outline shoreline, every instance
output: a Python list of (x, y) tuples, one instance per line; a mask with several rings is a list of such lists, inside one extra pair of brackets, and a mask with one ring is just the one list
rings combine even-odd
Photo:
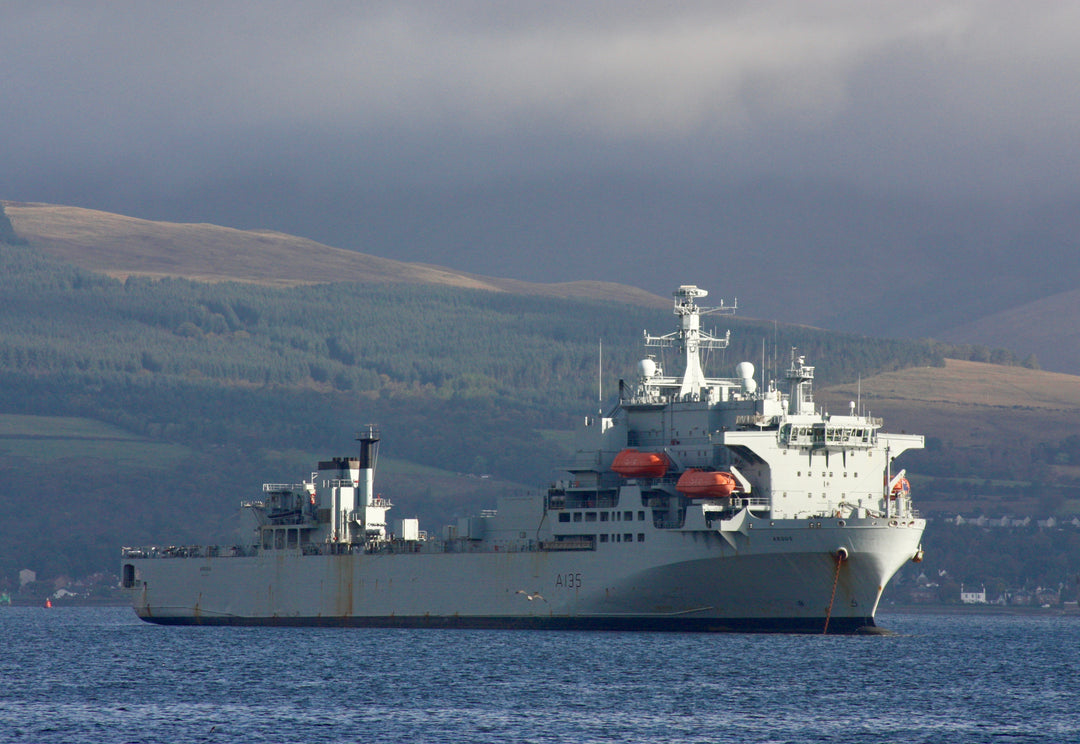
[(891, 613), (900, 614), (956, 615), (1012, 615), (1035, 616), (1073, 616), (1080, 617), (1080, 613), (1073, 609), (1068, 610), (1060, 606), (1045, 607), (977, 604), (963, 605), (943, 605), (900, 604), (878, 607), (877, 617)]

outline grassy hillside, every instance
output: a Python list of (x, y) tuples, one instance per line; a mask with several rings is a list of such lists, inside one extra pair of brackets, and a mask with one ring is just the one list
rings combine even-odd
[[(993, 415), (999, 425), (1005, 420), (1010, 424), (1009, 429), (1021, 439), (1028, 440), (1041, 434), (1060, 436), (1076, 431), (1076, 425), (1068, 419), (1080, 406), (1080, 377), (1020, 367), (947, 359), (943, 367), (911, 367), (882, 373), (853, 384), (834, 385), (823, 392), (828, 399), (855, 398), (860, 395), (864, 408), (889, 412), (890, 418), (907, 426), (919, 421), (932, 424), (936, 428), (945, 428), (950, 418), (972, 411), (983, 410)], [(965, 431), (964, 436), (980, 436), (980, 429)]]
[(102, 422), (84, 418), (64, 416), (48, 417), (25, 415), (0, 414), (0, 457), (47, 463), (61, 457), (71, 462), (98, 460), (113, 462), (119, 468), (144, 468), (166, 470), (174, 466), (189, 454), (189, 450), (181, 445), (152, 440)]
[(658, 307), (667, 301), (636, 288), (599, 281), (578, 281), (554, 284), (538, 284), (476, 275), (436, 266), (401, 262), (337, 248), (287, 234), (262, 230), (240, 230), (213, 225), (158, 222), (70, 206), (0, 201), (17, 235), (45, 254), (88, 270), (122, 279), (132, 276), (157, 278), (176, 277), (202, 281), (238, 281), (280, 286), (290, 286), (323, 283), (373, 283), (398, 282), (555, 297), (592, 298)]

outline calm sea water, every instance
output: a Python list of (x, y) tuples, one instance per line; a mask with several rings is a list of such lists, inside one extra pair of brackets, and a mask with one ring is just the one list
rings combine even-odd
[(0, 742), (751, 742), (1060, 742), (1080, 740), (1080, 618), (882, 615), (879, 622), (897, 632), (889, 637), (782, 636), (625, 633), (320, 629), (163, 628), (142, 623), (124, 608), (1, 608), (0, 617)]

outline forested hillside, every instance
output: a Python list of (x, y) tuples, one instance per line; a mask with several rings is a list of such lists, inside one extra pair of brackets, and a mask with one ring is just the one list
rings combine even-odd
[[(0, 252), (5, 309), (0, 325), (0, 368), (5, 376), (4, 409), (105, 414), (110, 421), (147, 435), (200, 440), (241, 435), (252, 422), (218, 420), (212, 398), (242, 401), (241, 408), (259, 408), (251, 401), (267, 396), (355, 403), (369, 408), (408, 397), (447, 403), (478, 400), (535, 411), (543, 425), (561, 424), (597, 394), (598, 346), (603, 339), (605, 387), (613, 392), (617, 378), (631, 373), (640, 354), (641, 329), (666, 330), (673, 323), (669, 314), (632, 306), (546, 299), (504, 293), (406, 285), (327, 284), (281, 289), (253, 285), (130, 278), (122, 282), (47, 259), (25, 247), (2, 246)], [(792, 345), (817, 363), (819, 379), (837, 381), (910, 365), (942, 365), (942, 350), (930, 344), (873, 339), (722, 317), (718, 322), (733, 329), (733, 343), (723, 357), (712, 360), (722, 375), (739, 361), (778, 354), (785, 366)], [(49, 400), (33, 399), (27, 392), (47, 390)], [(211, 415), (202, 422), (197, 410), (204, 405)]]

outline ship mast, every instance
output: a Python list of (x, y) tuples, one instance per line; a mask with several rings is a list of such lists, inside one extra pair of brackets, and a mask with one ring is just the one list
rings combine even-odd
[(796, 349), (792, 346), (791, 355), (791, 364), (785, 379), (790, 383), (789, 406), (789, 415), (811, 415), (815, 413), (812, 388), (814, 376), (814, 367), (805, 365), (805, 356), (796, 356)]
[(685, 356), (685, 368), (678, 394), (679, 399), (694, 398), (708, 383), (701, 366), (700, 349), (724, 349), (729, 345), (730, 330), (722, 337), (716, 337), (700, 329), (700, 315), (718, 313), (733, 314), (737, 305), (724, 306), (723, 300), (718, 308), (702, 308), (695, 303), (695, 299), (706, 297), (708, 292), (693, 285), (682, 285), (674, 293), (674, 314), (681, 320), (678, 331), (660, 336), (652, 336), (645, 332), (645, 346), (682, 348)]

